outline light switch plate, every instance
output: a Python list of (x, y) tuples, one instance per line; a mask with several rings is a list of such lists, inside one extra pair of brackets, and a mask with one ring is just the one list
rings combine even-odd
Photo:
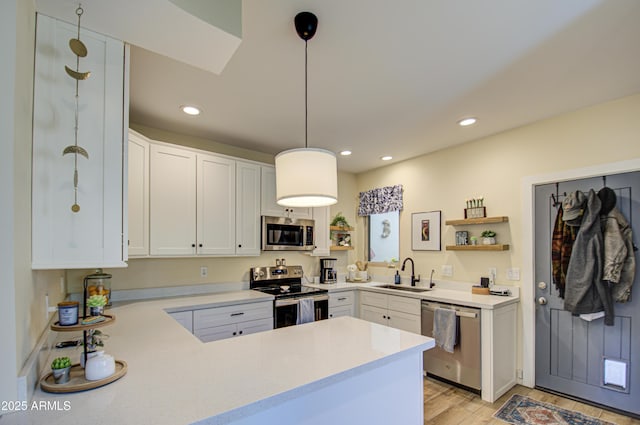
[(519, 281), (520, 279), (520, 269), (518, 268), (508, 268), (507, 271), (507, 279), (513, 281)]
[(442, 265), (441, 268), (441, 275), (451, 277), (453, 274), (453, 269), (452, 265)]

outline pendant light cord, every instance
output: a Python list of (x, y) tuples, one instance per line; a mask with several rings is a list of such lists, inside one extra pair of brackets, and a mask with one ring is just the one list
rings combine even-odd
[(305, 39), (305, 148), (308, 148), (308, 70), (307, 51), (308, 43)]

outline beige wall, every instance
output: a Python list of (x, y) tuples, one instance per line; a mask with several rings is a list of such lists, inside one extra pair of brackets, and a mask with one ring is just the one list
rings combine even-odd
[[(506, 280), (506, 268), (522, 266), (522, 247), (524, 242), (522, 234), (521, 187), (523, 177), (640, 157), (640, 94), (559, 116), (469, 143), (374, 170), (357, 176), (357, 187), (360, 191), (388, 185), (402, 184), (404, 189), (404, 209), (401, 215), (401, 230), (400, 257), (412, 256), (416, 262), (416, 272), (428, 277), (430, 269), (435, 269), (437, 279), (478, 282), (480, 277), (488, 275), (487, 267), (498, 267), (497, 283), (530, 285), (530, 282), (511, 282)], [(411, 213), (442, 210), (442, 245), (453, 244), (455, 230), (467, 230), (478, 237), (482, 230), (490, 228), (496, 231), (498, 242), (510, 244), (511, 250), (503, 252), (411, 251)], [(484, 196), (488, 216), (509, 216), (509, 223), (493, 225), (451, 227), (443, 225), (445, 220), (463, 218), (465, 199), (479, 195)], [(454, 277), (446, 278), (439, 275), (443, 264), (453, 265)]]
[(11, 255), (6, 256), (7, 264), (3, 263), (2, 298), (13, 304), (6, 311), (11, 312), (12, 318), (2, 316), (3, 337), (0, 351), (2, 359), (14, 359), (11, 371), (2, 369), (2, 394), (12, 394), (2, 400), (16, 399), (15, 378), (47, 325), (50, 317), (45, 310), (45, 294), (49, 294), (50, 302), (54, 305), (64, 297), (65, 291), (60, 284), (60, 278), (65, 276), (63, 271), (53, 271), (32, 272), (30, 263), (31, 253), (31, 152), (34, 39), (35, 31), (35, 7), (32, 1), (3, 2), (2, 15), (13, 21), (11, 26), (2, 26), (14, 32), (9, 39), (12, 55), (6, 58), (8, 66), (13, 67), (7, 76), (9, 88), (5, 93), (11, 93), (7, 100), (11, 101), (10, 112), (3, 111), (3, 116), (10, 117), (2, 135), (1, 155), (9, 158), (11, 166), (3, 169), (10, 170), (11, 176), (2, 182), (10, 185), (8, 199), (2, 199), (3, 205), (8, 205), (12, 211), (10, 229), (3, 231), (4, 243), (9, 243)]

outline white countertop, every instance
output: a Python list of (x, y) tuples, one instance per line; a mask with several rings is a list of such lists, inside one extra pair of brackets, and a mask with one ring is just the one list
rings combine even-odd
[(336, 292), (350, 290), (364, 290), (420, 299), (486, 309), (492, 309), (508, 305), (519, 301), (519, 295), (507, 296), (485, 295), (472, 294), (470, 288), (467, 290), (452, 289), (440, 287), (438, 283), (434, 288), (430, 289), (422, 287), (425, 292), (413, 292), (391, 289), (381, 288), (380, 285), (388, 285), (388, 283), (372, 281), (365, 283), (355, 283), (343, 282), (332, 284), (305, 284), (305, 286), (326, 289), (330, 292)]
[[(228, 305), (238, 301), (251, 302), (271, 299), (252, 290), (214, 295), (156, 300), (130, 304), (109, 310), (117, 317), (114, 325), (101, 329), (110, 336), (105, 342), (105, 351), (128, 363), (128, 372), (123, 378), (102, 388), (80, 393), (64, 394), (49, 394), (37, 389), (34, 400), (57, 401), (62, 408), (56, 411), (31, 411), (6, 415), (0, 418), (0, 424), (120, 424), (129, 423), (186, 424), (212, 417), (211, 423), (223, 423), (267, 408), (387, 363), (405, 355), (413, 354), (434, 347), (434, 339), (349, 317), (345, 317), (273, 330), (204, 344), (164, 312), (196, 308)], [(70, 355), (76, 363), (80, 349), (55, 350), (53, 356)], [(70, 339), (69, 333), (60, 333), (58, 340)], [(62, 409), (64, 401), (70, 401), (70, 410)]]

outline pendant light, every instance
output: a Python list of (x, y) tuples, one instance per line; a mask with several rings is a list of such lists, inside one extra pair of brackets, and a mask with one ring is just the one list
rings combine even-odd
[(305, 147), (287, 150), (279, 153), (275, 158), (276, 184), (276, 198), (279, 205), (290, 207), (318, 207), (331, 205), (337, 203), (337, 163), (336, 156), (333, 152), (323, 149), (308, 147), (308, 111), (307, 42), (315, 35), (318, 21), (316, 16), (308, 11), (297, 14), (294, 21), (297, 33), (305, 42)]

